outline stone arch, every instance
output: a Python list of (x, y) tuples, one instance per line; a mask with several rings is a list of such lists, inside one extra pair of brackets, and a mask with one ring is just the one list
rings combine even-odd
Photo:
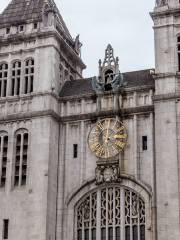
[[(148, 187), (141, 183), (127, 177), (124, 178), (123, 177), (121, 183), (113, 184), (107, 184), (100, 186), (96, 186), (94, 181), (89, 182), (85, 184), (79, 189), (78, 189), (70, 196), (69, 197), (66, 202), (67, 206), (66, 223), (66, 227), (67, 231), (65, 234), (65, 239), (77, 239), (77, 209), (78, 207), (81, 203), (88, 195), (89, 194), (100, 191), (104, 188), (111, 188), (126, 189), (126, 190), (134, 193), (142, 199), (145, 205), (146, 221), (145, 229), (145, 233), (146, 237), (145, 240), (149, 240), (152, 239), (152, 233), (151, 228), (152, 224), (151, 219), (151, 200), (152, 196), (151, 191)], [(74, 226), (74, 229), (72, 229), (72, 226)]]

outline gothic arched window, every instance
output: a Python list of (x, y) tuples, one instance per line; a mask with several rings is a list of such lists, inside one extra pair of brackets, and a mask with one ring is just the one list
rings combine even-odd
[(11, 85), (12, 83), (11, 88), (11, 94), (12, 96), (17, 95), (21, 94), (20, 93), (20, 89), (21, 73), (21, 62), (19, 61), (15, 61), (14, 63), (13, 61), (12, 68), (12, 75), (11, 79), (12, 81)]
[(103, 188), (86, 196), (80, 204), (77, 209), (77, 240), (118, 240), (122, 239), (125, 240), (145, 240), (145, 203), (141, 197), (136, 193), (128, 188), (122, 187), (106, 187), (108, 188)]
[(28, 134), (27, 130), (23, 129), (22, 129), (18, 131), (15, 136), (15, 159), (14, 178), (14, 186), (21, 186), (26, 185), (27, 175), (27, 171), (28, 145)]
[(104, 76), (105, 74), (104, 79), (105, 77), (105, 84), (108, 84), (112, 82), (114, 77), (114, 73), (113, 70), (109, 69), (105, 72)]
[(7, 87), (8, 71), (8, 64), (4, 63), (1, 63), (0, 66), (0, 97), (6, 97), (7, 91)]
[(0, 132), (0, 187), (5, 187), (6, 180), (7, 166), (7, 160), (8, 144), (8, 136), (6, 132)]
[(26, 60), (25, 63), (25, 81), (24, 92), (25, 94), (33, 92), (33, 88), (34, 76), (34, 59), (31, 58), (31, 59)]

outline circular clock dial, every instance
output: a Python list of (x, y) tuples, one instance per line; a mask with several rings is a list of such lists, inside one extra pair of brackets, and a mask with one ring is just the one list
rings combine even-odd
[(114, 157), (120, 153), (124, 148), (126, 144), (127, 138), (127, 134), (125, 126), (119, 120), (110, 118), (106, 118), (108, 119), (101, 120), (92, 128), (89, 134), (88, 140), (89, 146), (91, 150), (97, 157), (106, 159)]

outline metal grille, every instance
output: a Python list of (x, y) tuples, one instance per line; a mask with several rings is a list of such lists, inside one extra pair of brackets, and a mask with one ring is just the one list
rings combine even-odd
[(142, 198), (136, 193), (131, 190), (121, 187), (110, 187), (101, 189), (87, 196), (79, 206), (77, 210), (77, 240), (93, 240), (97, 239), (104, 240), (145, 240), (145, 204)]

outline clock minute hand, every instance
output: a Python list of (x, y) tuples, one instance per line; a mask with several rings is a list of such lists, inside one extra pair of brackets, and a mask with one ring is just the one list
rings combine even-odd
[(105, 142), (108, 143), (108, 139), (109, 131), (110, 121), (109, 119), (108, 123), (106, 137)]
[(122, 135), (123, 134), (117, 134), (113, 136), (115, 137), (113, 138), (118, 139), (124, 139), (128, 136), (126, 134)]

